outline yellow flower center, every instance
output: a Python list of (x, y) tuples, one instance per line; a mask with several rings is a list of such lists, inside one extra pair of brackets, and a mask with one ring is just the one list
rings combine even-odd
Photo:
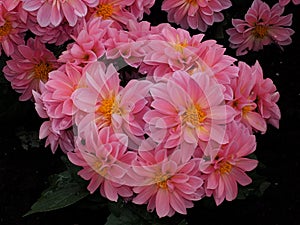
[(252, 107), (250, 106), (244, 106), (242, 109), (242, 114), (246, 114), (251, 111), (252, 111)]
[(47, 82), (48, 78), (49, 71), (50, 73), (53, 69), (51, 65), (52, 64), (50, 64), (46, 62), (40, 62), (40, 63), (34, 66), (34, 78), (38, 79), (44, 82), (44, 83)]
[(112, 16), (113, 12), (113, 8), (112, 4), (100, 4), (97, 9), (96, 11), (96, 15), (99, 17), (103, 17), (101, 18), (104, 19), (104, 20)]
[(232, 166), (229, 162), (225, 161), (223, 162), (221, 162), (220, 165), (219, 171), (221, 174), (230, 173), (232, 169)]
[(190, 4), (195, 5), (197, 4), (197, 0), (186, 0), (186, 3)]
[(168, 179), (169, 181), (169, 176), (165, 175), (159, 175), (161, 176), (157, 176), (155, 179), (155, 182), (158, 187), (163, 189), (167, 189), (168, 188), (167, 183)]
[(102, 100), (99, 107), (98, 108), (96, 112), (105, 118), (105, 119), (109, 126), (111, 123), (111, 118), (112, 114), (116, 113), (120, 114), (120, 110), (114, 96), (113, 97), (106, 99)]
[(10, 22), (6, 21), (3, 26), (0, 27), (0, 37), (6, 36), (11, 32), (12, 28), (12, 26)]
[(268, 27), (263, 25), (256, 25), (253, 31), (253, 35), (257, 38), (261, 38), (261, 39), (265, 37), (267, 35)]
[(93, 169), (99, 174), (104, 177), (107, 175), (108, 169), (107, 167), (101, 168), (103, 164), (99, 161), (96, 161), (93, 166)]
[(177, 35), (176, 39), (177, 39), (175, 43), (172, 43), (173, 48), (177, 51), (181, 53), (183, 53), (184, 48), (188, 46), (188, 41), (185, 39), (183, 42), (178, 39), (180, 39), (178, 35)]
[(200, 106), (197, 104), (196, 104), (186, 110), (182, 117), (183, 121), (187, 123), (189, 123), (195, 126), (199, 126), (202, 122), (203, 123), (206, 118), (206, 112), (202, 110)]

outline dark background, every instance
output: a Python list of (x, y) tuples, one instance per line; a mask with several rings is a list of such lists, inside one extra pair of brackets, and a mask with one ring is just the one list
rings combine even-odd
[[(286, 9), (285, 15), (289, 12), (294, 14), (292, 28), (297, 32), (292, 36), (293, 42), (290, 46), (285, 46), (283, 51), (274, 45), (266, 46), (263, 51), (252, 53), (238, 59), (246, 62), (251, 66), (257, 58), (263, 69), (265, 77), (271, 78), (275, 84), (281, 96), (278, 104), (282, 113), (282, 118), (280, 122), (280, 130), (269, 126), (265, 135), (257, 135), (257, 149), (255, 153), (258, 159), (264, 166), (257, 171), (260, 175), (265, 176), (270, 183), (269, 187), (261, 197), (251, 196), (244, 200), (236, 200), (222, 203), (219, 207), (202, 207), (202, 203), (196, 203), (195, 207), (188, 210), (188, 216), (185, 217), (189, 224), (217, 225), (230, 224), (300, 225), (300, 183), (299, 169), (300, 153), (299, 143), (300, 139), (299, 127), (300, 123), (300, 12), (300, 6), (289, 5)], [(32, 102), (18, 102), (18, 95), (13, 91), (8, 83), (1, 76), (0, 83), (0, 192), (0, 225), (73, 225), (78, 224), (82, 225), (97, 224), (104, 224), (109, 213), (107, 209), (92, 211), (80, 206), (81, 202), (66, 208), (50, 212), (34, 214), (26, 217), (22, 217), (30, 208), (40, 195), (43, 190), (48, 187), (48, 175), (62, 171), (64, 167), (60, 158), (61, 152), (52, 154), (49, 148), (43, 148), (43, 142), (38, 142), (37, 132), (42, 122), (37, 115)], [(158, 23), (167, 15), (159, 11), (154, 7), (152, 11), (156, 13), (161, 13), (161, 17), (154, 17), (153, 24)], [(234, 56), (234, 51), (229, 49), (225, 53)], [(220, 43), (227, 45), (226, 37)], [(3, 55), (1, 61), (2, 67), (5, 62)], [(237, 14), (242, 12), (235, 8)]]

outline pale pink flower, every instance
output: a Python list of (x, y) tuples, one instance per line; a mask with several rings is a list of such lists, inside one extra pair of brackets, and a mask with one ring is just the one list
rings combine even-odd
[(227, 34), (230, 35), (229, 42), (230, 40), (230, 47), (237, 50), (235, 55), (244, 55), (248, 53), (248, 51), (258, 51), (264, 48), (262, 47), (273, 43), (280, 47), (291, 44), (292, 42), (291, 35), (295, 34), (291, 28), (287, 28), (292, 25), (292, 14), (281, 16), (284, 11), (284, 7), (282, 7), (277, 3), (270, 9), (269, 5), (264, 2), (260, 0), (255, 0), (247, 12), (245, 16), (245, 20), (237, 19), (232, 19), (232, 23), (235, 28), (230, 28), (226, 30)]
[(127, 151), (127, 136), (121, 133), (117, 134), (109, 127), (105, 127), (98, 132), (97, 128), (91, 129), (87, 136), (79, 137), (77, 139), (75, 152), (68, 152), (68, 157), (71, 162), (78, 166), (83, 167), (77, 174), (84, 179), (90, 181), (87, 188), (92, 194), (99, 188), (102, 196), (107, 198), (111, 201), (117, 201), (119, 196), (126, 197), (130, 197), (133, 193), (131, 188), (128, 184), (128, 178), (127, 174), (132, 161), (136, 158), (136, 154), (131, 151)]
[(181, 71), (177, 71), (169, 79), (164, 82), (157, 82), (150, 90), (151, 95), (154, 99), (151, 105), (153, 109), (145, 114), (144, 119), (149, 127), (147, 130), (149, 136), (155, 141), (159, 143), (164, 143), (164, 147), (169, 148), (175, 147), (182, 143), (190, 145), (194, 148), (182, 148), (187, 151), (183, 154), (184, 160), (188, 160), (193, 153), (193, 149), (197, 148), (198, 142), (207, 142), (212, 140), (222, 144), (228, 142), (225, 132), (226, 124), (232, 120), (234, 115), (234, 110), (224, 103), (224, 97), (222, 93), (222, 86), (206, 75), (207, 74), (196, 73), (191, 76), (187, 72)]
[[(139, 70), (142, 74), (147, 73), (148, 77), (153, 76), (154, 80), (158, 81), (159, 79), (167, 77), (177, 70), (184, 70), (191, 74), (198, 72), (205, 73), (217, 80), (220, 84), (224, 85), (224, 93), (226, 100), (233, 96), (229, 85), (232, 78), (237, 77), (238, 68), (233, 63), (237, 60), (225, 54), (225, 48), (218, 44), (213, 40), (202, 41), (205, 35), (201, 34), (191, 36), (187, 31), (180, 28), (176, 29), (167, 24), (162, 24), (158, 27), (152, 27), (145, 39), (139, 38), (139, 41), (144, 40), (146, 43), (145, 50), (146, 53)], [(152, 30), (159, 30), (157, 31), (152, 33)]]
[(83, 116), (81, 113), (79, 119), (75, 117), (79, 132), (89, 132), (90, 125), (94, 126), (95, 123), (99, 130), (107, 126), (112, 127), (115, 132), (124, 132), (129, 138), (130, 144), (145, 138), (144, 137), (144, 122), (142, 118), (144, 114), (148, 109), (147, 104), (148, 102), (146, 98), (148, 94), (151, 83), (145, 80), (130, 80), (125, 87), (120, 86), (120, 81), (118, 73), (112, 64), (107, 67), (101, 62), (89, 63), (85, 72), (86, 86), (87, 87), (79, 88), (72, 94), (72, 99), (76, 107), (83, 112)]
[(129, 12), (127, 8), (131, 6), (134, 2), (136, 0), (99, 0), (99, 2), (97, 6), (93, 8), (90, 8), (89, 12), (91, 17), (99, 17), (103, 20), (111, 20), (113, 21), (115, 26), (119, 28), (126, 27), (127, 22), (132, 19), (137, 20), (137, 19), (133, 14)]
[[(7, 56), (11, 56), (15, 51), (18, 45), (23, 45), (24, 43), (25, 32), (28, 30), (25, 24), (21, 19), (18, 14), (18, 12), (13, 10), (14, 8), (6, 4), (4, 7), (4, 3), (0, 3), (0, 56), (2, 53), (2, 49)], [(6, 9), (7, 6), (10, 10)]]
[(104, 55), (105, 49), (104, 42), (107, 40), (106, 35), (107, 31), (110, 27), (112, 21), (104, 21), (99, 18), (92, 18), (88, 23), (84, 23), (82, 28), (78, 35), (72, 37), (76, 42), (71, 43), (67, 46), (67, 50), (64, 51), (59, 57), (58, 61), (66, 63), (67, 62), (71, 63), (75, 65), (79, 65), (83, 66), (91, 62), (94, 62)]
[(207, 30), (208, 26), (211, 26), (215, 22), (219, 22), (223, 21), (224, 17), (221, 11), (228, 8), (232, 5), (230, 0), (200, 0), (202, 1), (196, 0), (164, 0), (162, 4), (162, 9), (168, 13), (168, 18), (169, 22), (174, 22), (179, 25), (184, 29), (188, 29), (189, 27), (193, 29), (197, 29), (203, 32)]
[(56, 27), (60, 25), (64, 18), (67, 20), (70, 26), (75, 26), (79, 18), (86, 16), (89, 7), (94, 7), (98, 4), (99, 0), (75, 0), (71, 1), (59, 0), (23, 0), (23, 7), (26, 11), (31, 12), (36, 12), (38, 22), (41, 27), (45, 27), (50, 25), (50, 24)]
[[(279, 5), (281, 6), (285, 6), (291, 2), (291, 0), (279, 0)], [(292, 0), (293, 4), (298, 5), (300, 4), (300, 0)]]
[(247, 129), (241, 124), (234, 122), (227, 126), (227, 130), (229, 138), (229, 143), (227, 144), (221, 145), (220, 149), (206, 148), (199, 166), (201, 172), (207, 175), (207, 176), (204, 180), (207, 197), (213, 195), (213, 196), (217, 205), (221, 204), (224, 200), (231, 201), (237, 197), (238, 191), (238, 184), (245, 186), (251, 183), (252, 180), (245, 172), (253, 170), (257, 165), (259, 161), (252, 159), (246, 157), (256, 150), (256, 140), (254, 135), (250, 134), (249, 130)]
[(187, 208), (193, 208), (193, 201), (200, 200), (203, 196), (203, 181), (197, 167), (199, 165), (197, 160), (191, 160), (185, 163), (182, 163), (181, 158), (181, 150), (175, 150), (171, 155), (167, 156), (167, 150), (162, 148), (158, 148), (151, 151), (141, 152), (137, 163), (133, 167), (133, 171), (139, 178), (138, 184), (133, 187), (133, 191), (137, 194), (132, 201), (136, 204), (147, 204), (147, 210), (152, 212), (155, 208), (157, 214), (159, 217), (172, 216), (176, 212), (183, 214), (187, 214)]
[(19, 98), (19, 100), (24, 101), (28, 100), (32, 98), (32, 90), (39, 90), (39, 85), (40, 81), (45, 83), (48, 79), (48, 73), (54, 69), (58, 68), (59, 64), (58, 65), (57, 60), (52, 52), (46, 48), (45, 44), (41, 43), (38, 38), (33, 39), (29, 38), (26, 45), (23, 44), (18, 46), (17, 50), (11, 57), (12, 59), (7, 61), (7, 65), (4, 67), (3, 72), (7, 80), (11, 82), (12, 87), (17, 92), (22, 94)]

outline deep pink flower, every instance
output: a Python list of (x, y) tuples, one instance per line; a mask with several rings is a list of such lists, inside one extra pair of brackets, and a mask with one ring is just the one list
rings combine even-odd
[[(11, 56), (15, 51), (18, 45), (21, 45), (25, 43), (24, 39), (25, 35), (25, 32), (28, 30), (25, 24), (21, 19), (18, 14), (18, 13), (19, 12), (12, 10), (16, 8), (10, 6), (9, 4), (0, 3), (0, 56), (2, 53), (2, 49), (7, 56)], [(8, 9), (5, 8), (8, 7)]]
[(41, 43), (38, 38), (33, 39), (29, 38), (26, 45), (23, 44), (18, 46), (17, 50), (11, 57), (12, 59), (7, 61), (7, 65), (4, 67), (3, 71), (6, 79), (10, 81), (13, 89), (17, 92), (22, 94), (19, 99), (23, 102), (32, 98), (32, 90), (39, 90), (39, 85), (40, 81), (45, 83), (48, 79), (48, 73), (53, 70), (59, 67), (59, 65), (54, 55), (51, 51), (46, 48), (45, 44)]
[(245, 172), (253, 170), (257, 165), (259, 161), (252, 159), (246, 157), (255, 151), (256, 147), (256, 141), (255, 136), (250, 133), (243, 125), (233, 122), (227, 126), (227, 130), (229, 138), (229, 144), (221, 145), (220, 149), (209, 148), (205, 148), (206, 151), (203, 153), (203, 157), (200, 163), (200, 171), (207, 175), (205, 179), (206, 196), (213, 196), (217, 205), (221, 204), (224, 200), (231, 201), (237, 197), (238, 189), (237, 183), (244, 186), (249, 184), (253, 181)]
[(207, 142), (212, 140), (221, 143), (228, 143), (225, 133), (226, 124), (232, 120), (234, 111), (232, 108), (224, 104), (224, 97), (222, 93), (222, 87), (206, 74), (196, 73), (191, 76), (187, 72), (181, 71), (177, 71), (169, 79), (164, 82), (158, 82), (149, 90), (154, 100), (151, 104), (153, 110), (147, 112), (144, 117), (149, 127), (147, 130), (150, 137), (158, 143), (163, 143), (165, 148), (172, 148), (182, 144), (192, 145), (192, 148), (182, 148), (186, 151), (183, 155), (184, 161), (189, 159), (193, 153), (193, 149), (197, 148), (198, 142)]
[(83, 167), (77, 174), (84, 179), (90, 181), (87, 188), (92, 194), (99, 188), (102, 196), (107, 198), (111, 201), (117, 201), (119, 196), (126, 197), (130, 197), (133, 193), (130, 186), (128, 186), (128, 171), (130, 168), (131, 162), (136, 158), (136, 154), (132, 151), (127, 151), (127, 136), (121, 133), (117, 134), (109, 127), (105, 127), (98, 132), (97, 128), (91, 129), (87, 136), (81, 136), (77, 138), (76, 147), (75, 152), (68, 152), (68, 157), (71, 162), (78, 166)]
[(133, 190), (137, 195), (133, 199), (134, 204), (147, 204), (147, 209), (150, 211), (156, 210), (157, 215), (160, 217), (171, 216), (176, 212), (183, 214), (187, 214), (186, 209), (193, 207), (193, 202), (201, 199), (204, 193), (202, 185), (203, 183), (202, 179), (197, 167), (198, 165), (197, 160), (191, 160), (185, 163), (182, 163), (181, 158), (181, 150), (175, 150), (171, 155), (167, 156), (167, 150), (162, 148), (157, 148), (153, 150), (141, 153), (138, 163), (133, 168), (134, 173), (139, 177), (137, 185), (133, 186)]
[[(281, 6), (285, 6), (291, 2), (291, 0), (279, 0), (279, 5)], [(300, 0), (292, 0), (293, 4), (297, 5), (300, 4)]]
[(43, 27), (49, 26), (50, 24), (56, 27), (60, 25), (64, 18), (67, 20), (70, 26), (75, 26), (77, 22), (78, 18), (81, 18), (87, 15), (88, 7), (95, 7), (98, 3), (99, 0), (75, 0), (71, 1), (59, 0), (23, 0), (24, 4), (23, 3), (23, 7), (26, 11), (33, 12), (37, 12), (37, 20), (40, 26)]
[(230, 47), (237, 49), (236, 54), (241, 55), (247, 54), (248, 51), (258, 51), (262, 49), (264, 45), (268, 45), (273, 43), (279, 46), (279, 47), (291, 44), (292, 41), (291, 36), (295, 32), (290, 28), (287, 27), (292, 25), (292, 14), (281, 16), (284, 11), (284, 7), (282, 7), (277, 3), (270, 9), (269, 5), (264, 2), (260, 0), (255, 0), (247, 12), (245, 16), (245, 20), (237, 19), (232, 19), (232, 23), (235, 28), (230, 28), (225, 31), (230, 35), (229, 39), (230, 43)]
[(168, 15), (168, 19), (170, 22), (174, 22), (179, 25), (183, 28), (188, 29), (189, 27), (193, 29), (197, 29), (203, 32), (207, 30), (208, 26), (210, 26), (215, 22), (220, 22), (225, 18), (221, 12), (221, 11), (228, 8), (232, 5), (230, 0), (200, 0), (202, 1), (196, 0), (164, 0), (162, 4), (162, 10), (167, 11)]

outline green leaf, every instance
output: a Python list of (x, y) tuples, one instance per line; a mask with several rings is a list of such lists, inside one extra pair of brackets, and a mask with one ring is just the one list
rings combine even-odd
[(23, 216), (27, 216), (38, 212), (45, 212), (55, 210), (66, 207), (73, 204), (78, 201), (85, 197), (89, 194), (86, 190), (85, 188), (84, 190), (76, 183), (69, 183), (62, 186), (59, 189), (51, 187), (50, 188), (43, 192), (42, 196), (37, 200), (37, 202), (32, 205), (31, 210)]
[[(23, 216), (27, 216), (39, 212), (45, 212), (55, 210), (69, 206), (75, 203), (89, 195), (89, 193), (86, 188), (86, 182), (83, 180), (76, 174), (76, 176), (73, 174), (79, 169), (73, 165), (68, 164), (67, 170), (62, 172), (58, 174), (50, 175), (49, 180), (50, 186), (45, 190), (42, 193), (39, 199), (31, 206), (31, 210)], [(61, 159), (66, 160), (65, 157)], [(64, 162), (67, 163), (67, 161)]]

